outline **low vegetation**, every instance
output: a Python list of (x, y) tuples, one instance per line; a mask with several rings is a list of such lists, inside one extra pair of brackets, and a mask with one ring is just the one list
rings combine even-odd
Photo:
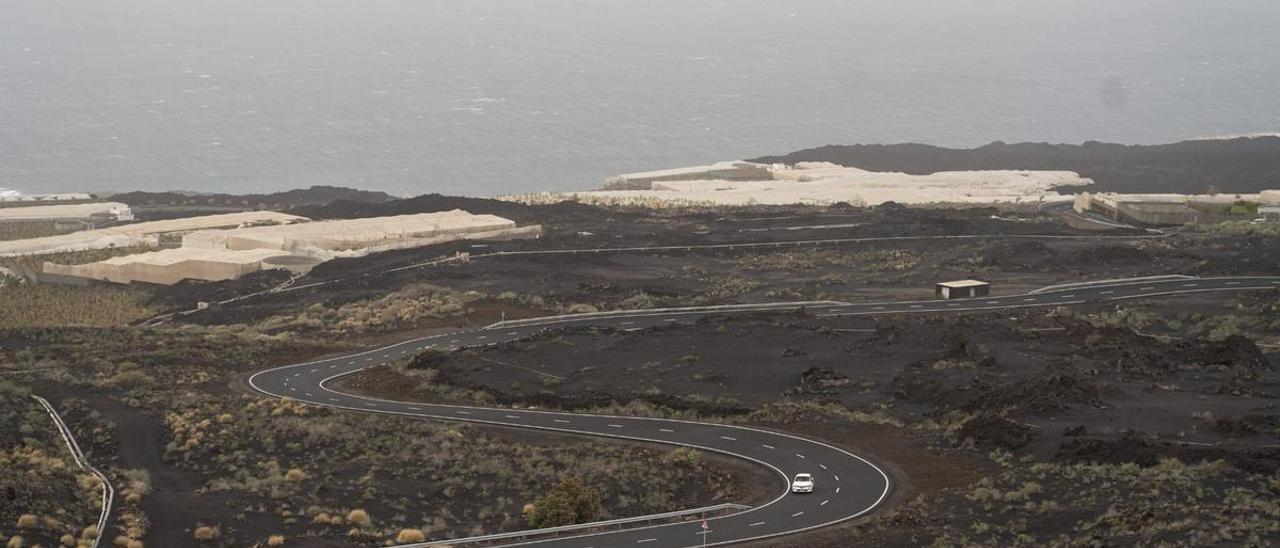
[(80, 287), (44, 284), (10, 284), (0, 286), (0, 310), (5, 311), (0, 316), (0, 329), (71, 326), (82, 327), (86, 326), (103, 327), (123, 326), (150, 316), (153, 312), (126, 289), (101, 286)]

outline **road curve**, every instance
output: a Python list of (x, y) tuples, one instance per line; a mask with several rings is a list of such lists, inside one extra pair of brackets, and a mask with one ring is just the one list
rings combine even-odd
[[(271, 369), (254, 374), (248, 381), (254, 389), (265, 394), (334, 408), (444, 420), (489, 424), (694, 447), (752, 461), (776, 472), (780, 495), (765, 504), (740, 513), (709, 519), (706, 533), (698, 522), (678, 523), (521, 543), (570, 547), (691, 547), (705, 545), (721, 545), (800, 532), (855, 518), (874, 510), (888, 495), (892, 483), (886, 473), (866, 459), (824, 443), (782, 433), (747, 427), (675, 420), (390, 401), (338, 392), (327, 387), (330, 380), (371, 367), (391, 363), (430, 348), (445, 349), (489, 345), (528, 337), (549, 328), (588, 324), (630, 329), (669, 323), (709, 312), (639, 311), (586, 317), (562, 316), (512, 327), (497, 326), (411, 340), (355, 354)], [(1238, 277), (1100, 282), (1035, 293), (957, 300), (868, 303), (819, 303), (804, 308), (817, 316), (956, 312), (1051, 306), (1201, 292), (1280, 289), (1280, 277)], [(814, 474), (817, 488), (813, 494), (789, 495), (786, 489), (791, 475), (802, 472)], [(794, 302), (743, 307), (740, 311), (795, 310)]]

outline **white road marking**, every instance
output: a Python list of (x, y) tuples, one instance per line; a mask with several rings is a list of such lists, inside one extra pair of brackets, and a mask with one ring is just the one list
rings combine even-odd
[(1075, 297), (1075, 294), (1072, 294), (1068, 295), (1063, 295), (1058, 298), (1065, 299), (1070, 299)]
[(620, 322), (619, 326), (620, 325), (632, 325), (636, 322), (632, 321), (626, 321), (624, 322)]
[(554, 422), (559, 423), (570, 423), (570, 421), (569, 420), (559, 419), (554, 419)]
[(749, 524), (749, 527), (753, 527), (765, 524), (767, 522), (762, 521), (761, 522), (757, 522)]
[(803, 511), (793, 513), (791, 517), (798, 517), (804, 514), (805, 512)]
[(1182, 284), (1183, 287), (1196, 287), (1199, 285), (1195, 283), (1188, 283), (1186, 284)]
[(945, 306), (952, 307), (957, 307), (961, 305), (958, 303), (950, 303)]
[(1140, 287), (1140, 290), (1145, 291), (1150, 291), (1155, 289), (1154, 287), (1150, 286), (1146, 286), (1144, 287)]
[(636, 543), (643, 543), (652, 542), (658, 540), (657, 538), (651, 538), (647, 539), (637, 540)]
[(663, 432), (672, 433), (675, 431), (671, 429), (661, 428), (659, 430)]
[(518, 419), (521, 417), (514, 415), (507, 414), (509, 415), (505, 415), (504, 414), (505, 418), (512, 419)]
[(884, 310), (887, 308), (883, 306), (879, 306), (877, 307), (872, 307), (872, 310)]
[(304, 392), (304, 396), (305, 395), (309, 397), (314, 397), (314, 395), (312, 393), (308, 392)]
[(450, 341), (451, 344), (455, 344), (459, 342), (459, 340), (458, 339), (454, 339)]
[(1000, 301), (988, 301), (984, 304), (1000, 304)]
[(797, 453), (794, 455), (802, 459), (806, 459), (806, 457), (804, 455)]
[(1230, 286), (1233, 285), (1240, 285), (1241, 282), (1236, 281), (1234, 282), (1228, 282), (1225, 284)]
[(820, 506), (824, 506), (829, 503), (829, 500), (825, 500), (820, 503)]
[(835, 491), (835, 493), (839, 493), (841, 488), (839, 487), (837, 487)]
[(838, 482), (840, 481), (840, 479), (838, 475), (833, 475), (834, 479)]
[(922, 308), (922, 305), (910, 305), (910, 307), (908, 308), (917, 309)]
[(421, 409), (417, 407), (408, 407), (408, 409), (415, 411), (421, 411)]
[(822, 464), (819, 464), (819, 467), (824, 470), (826, 470), (828, 469), (826, 465)]
[(1107, 291), (1102, 291), (1101, 294), (1105, 295), (1114, 293), (1114, 291), (1109, 290)]
[(468, 415), (472, 413), (469, 411), (457, 410), (456, 413), (461, 414)]
[(348, 365), (352, 365), (356, 362), (354, 361), (348, 361), (347, 363)]
[(317, 372), (318, 371), (318, 367), (317, 369), (312, 369), (308, 372), (312, 374), (313, 374)]
[(732, 441), (737, 441), (737, 439), (732, 437), (726, 436), (720, 436), (720, 438), (725, 440)]
[(484, 335), (477, 337), (477, 340), (482, 340), (487, 339), (487, 336), (482, 336)]
[(671, 318), (663, 320), (666, 322), (676, 322), (677, 320), (678, 319)]
[(1033, 302), (1039, 300), (1036, 298), (1026, 298), (1025, 297), (1024, 302)]
[(336, 398), (329, 398), (329, 401), (333, 402), (337, 402), (340, 401)]
[(378, 407), (378, 405), (374, 403), (370, 402), (366, 402), (366, 405), (370, 407)]
[(771, 445), (766, 444), (762, 444), (762, 447), (769, 449), (775, 449), (775, 447)]
[(519, 333), (517, 331), (513, 331), (506, 334), (509, 336), (515, 336)]
[(336, 368), (339, 366), (336, 364), (332, 365), (330, 365), (329, 368), (332, 369)]
[(623, 425), (617, 424), (608, 424), (607, 426), (614, 428), (623, 428)]

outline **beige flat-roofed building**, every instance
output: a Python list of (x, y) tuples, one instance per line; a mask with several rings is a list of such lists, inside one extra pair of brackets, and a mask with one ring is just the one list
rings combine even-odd
[(218, 281), (232, 279), (263, 269), (263, 260), (288, 254), (277, 250), (252, 250), (238, 251), (206, 249), (176, 248), (117, 257), (94, 263), (79, 265), (60, 265), (52, 263), (44, 263), (43, 273), (119, 283), (142, 282), (165, 285), (171, 285), (186, 280)]
[(470, 234), (483, 234), (516, 228), (514, 221), (491, 215), (474, 215), (461, 210), (385, 217), (313, 222), (293, 225), (253, 227), (228, 230), (192, 232), (183, 238), (183, 247), (238, 250), (253, 249), (272, 249), (321, 255), (330, 252), (375, 248), (401, 241), (413, 241), (430, 238), (459, 239)]
[(270, 211), (253, 211), (118, 225), (106, 228), (82, 231), (53, 236), (7, 241), (0, 241), (0, 257), (35, 255), (124, 247), (157, 247), (159, 234), (179, 233), (205, 229), (236, 227), (249, 224), (274, 223), (290, 223), (308, 220), (302, 217)]
[(990, 289), (990, 283), (978, 280), (968, 279), (948, 282), (938, 283), (935, 289), (936, 296), (943, 299), (952, 299), (978, 297), (989, 295)]
[(124, 203), (114, 202), (44, 205), (35, 205), (19, 207), (0, 207), (0, 222), (29, 221), (44, 221), (86, 219), (100, 217), (105, 219), (127, 221), (133, 218), (130, 207)]

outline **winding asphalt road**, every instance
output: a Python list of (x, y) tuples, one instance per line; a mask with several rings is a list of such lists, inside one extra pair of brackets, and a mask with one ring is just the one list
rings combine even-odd
[[(252, 375), (248, 384), (264, 394), (335, 408), (445, 420), (470, 422), (688, 446), (743, 458), (775, 471), (780, 495), (766, 504), (735, 514), (709, 519), (706, 532), (697, 521), (542, 540), (525, 543), (561, 547), (691, 547), (705, 545), (727, 544), (800, 532), (837, 523), (869, 513), (885, 500), (892, 486), (889, 476), (867, 459), (820, 442), (791, 435), (747, 427), (672, 420), (390, 401), (342, 393), (328, 387), (329, 381), (374, 366), (392, 363), (428, 348), (446, 349), (488, 345), (527, 337), (548, 329), (570, 325), (596, 325), (629, 329), (670, 323), (728, 310), (696, 309), (644, 310), (514, 321), (474, 330), (410, 340), (361, 353), (276, 368)], [(1056, 288), (1026, 294), (950, 300), (867, 303), (782, 303), (740, 306), (731, 310), (739, 312), (805, 310), (819, 316), (870, 315), (953, 312), (1051, 306), (1201, 292), (1261, 290), (1280, 288), (1280, 277), (1237, 277), (1110, 281)], [(803, 471), (815, 475), (816, 488), (813, 494), (792, 495), (787, 492), (790, 476)]]

